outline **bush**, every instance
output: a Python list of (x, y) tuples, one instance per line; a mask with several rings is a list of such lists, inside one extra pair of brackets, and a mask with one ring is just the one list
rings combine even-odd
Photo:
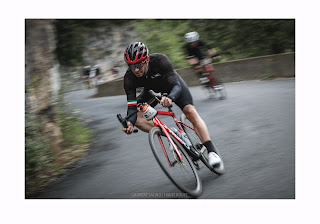
[(56, 155), (53, 155), (48, 144), (47, 144), (41, 131), (41, 125), (39, 119), (35, 119), (35, 115), (27, 113), (25, 115), (26, 122), (25, 129), (25, 173), (26, 195), (27, 199), (33, 197), (44, 189), (53, 181), (65, 173), (67, 169), (73, 166), (79, 159), (85, 155), (91, 139), (91, 131), (81, 123), (80, 115), (71, 110), (64, 101), (63, 97), (60, 98), (56, 106), (56, 117), (63, 135), (63, 143), (61, 152)]

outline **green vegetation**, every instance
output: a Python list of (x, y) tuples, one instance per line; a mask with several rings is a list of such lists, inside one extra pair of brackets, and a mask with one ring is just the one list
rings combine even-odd
[(55, 174), (54, 169), (52, 165), (53, 157), (47, 144), (46, 144), (40, 131), (40, 123), (36, 122), (31, 118), (31, 114), (26, 113), (25, 116), (26, 123), (25, 128), (25, 163), (26, 193), (27, 195), (31, 194), (41, 187), (48, 185), (48, 176), (54, 176)]
[(58, 102), (57, 107), (56, 105), (57, 114), (56, 118), (61, 129), (63, 137), (63, 142), (61, 146), (61, 151), (57, 154), (53, 154), (49, 146), (43, 137), (41, 130), (41, 124), (38, 119), (32, 118), (34, 115), (26, 113), (25, 118), (26, 118), (25, 133), (25, 164), (26, 168), (25, 172), (26, 184), (26, 197), (31, 197), (46, 187), (51, 182), (65, 173), (66, 169), (70, 168), (80, 158), (84, 156), (88, 147), (92, 133), (81, 123), (80, 116), (68, 107), (62, 96)]
[(154, 20), (138, 20), (132, 21), (135, 29), (152, 52), (158, 52), (165, 53), (173, 63), (175, 68), (181, 68), (186, 66), (184, 59), (185, 53), (183, 48), (184, 42), (184, 34), (193, 31), (197, 31), (200, 35), (200, 39), (204, 40), (207, 44), (216, 49), (221, 54), (224, 61), (229, 60), (241, 59), (251, 57), (274, 54), (289, 52), (295, 51), (295, 20), (263, 20), (259, 19), (243, 20), (235, 19), (225, 20), (207, 19), (185, 20)]
[(150, 19), (148, 20), (134, 20), (132, 23), (134, 26), (137, 33), (142, 37), (142, 41), (147, 45), (151, 53), (164, 53), (169, 57), (175, 68), (180, 68), (188, 66), (184, 59), (185, 55), (183, 49), (184, 41), (183, 37), (185, 33), (188, 28), (188, 23), (184, 20), (156, 20)]
[(62, 98), (59, 102), (59, 106), (57, 110), (58, 121), (60, 127), (63, 134), (63, 137), (66, 142), (71, 145), (85, 144), (89, 142), (91, 136), (91, 132), (80, 122), (80, 118), (79, 114), (75, 113), (76, 112), (70, 110), (70, 109)]
[(205, 42), (219, 51), (222, 55), (223, 60), (232, 60), (258, 56), (282, 53), (295, 51), (295, 19), (194, 19), (140, 19), (138, 20), (57, 20), (56, 24), (57, 28), (57, 32), (58, 46), (57, 51), (60, 64), (69, 66), (82, 65), (82, 53), (84, 46), (83, 34), (92, 32), (95, 28), (102, 27), (109, 28), (112, 26), (122, 24), (131, 24), (141, 39), (148, 47), (151, 53), (165, 53), (171, 60), (175, 68), (181, 68), (187, 66), (184, 59), (185, 53), (182, 47), (184, 44), (184, 33), (192, 31), (197, 31)]

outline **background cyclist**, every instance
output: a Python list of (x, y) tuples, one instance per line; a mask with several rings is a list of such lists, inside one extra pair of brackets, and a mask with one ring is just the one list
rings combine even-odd
[[(167, 97), (162, 97), (160, 104), (168, 108), (174, 101), (177, 104), (186, 116), (189, 121), (193, 124), (196, 132), (205, 146), (208, 150), (209, 154), (208, 153), (209, 164), (213, 166), (219, 164), (221, 160), (215, 152), (209, 133), (208, 129), (205, 123), (199, 115), (193, 104), (193, 100), (190, 92), (186, 84), (180, 76), (174, 69), (169, 59), (166, 55), (158, 53), (150, 54), (147, 47), (142, 42), (137, 42), (129, 44), (124, 53), (124, 59), (129, 67), (126, 72), (124, 78), (124, 87), (127, 97), (127, 103), (128, 105), (127, 114), (131, 114), (137, 110), (137, 103), (141, 103), (149, 101), (151, 96), (147, 93), (151, 89), (155, 91), (155, 92), (168, 93)], [(154, 125), (152, 121), (147, 121), (139, 111), (137, 114), (129, 118), (128, 124), (128, 128), (121, 128), (125, 133), (130, 134), (134, 131), (134, 126), (147, 133)], [(139, 87), (144, 87), (144, 91), (136, 98), (136, 89)], [(150, 106), (155, 106), (157, 102), (156, 103)]]
[(203, 70), (201, 64), (200, 65), (201, 60), (205, 59), (206, 55), (203, 52), (203, 50), (207, 50), (208, 55), (213, 57), (214, 55), (213, 60), (216, 61), (220, 60), (222, 58), (219, 56), (215, 56), (218, 52), (213, 48), (212, 48), (203, 41), (199, 39), (200, 37), (198, 33), (194, 31), (185, 34), (184, 37), (186, 44), (183, 46), (188, 56), (187, 57), (188, 63), (194, 68), (200, 79), (200, 82), (204, 82), (208, 81), (206, 78), (202, 77)]

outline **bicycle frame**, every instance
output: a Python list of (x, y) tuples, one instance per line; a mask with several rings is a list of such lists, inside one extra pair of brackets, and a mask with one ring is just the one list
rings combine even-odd
[[(154, 97), (146, 103), (139, 103), (137, 106), (137, 110), (124, 118), (122, 118), (121, 114), (117, 114), (118, 119), (124, 128), (128, 128), (127, 124), (129, 118), (136, 114), (140, 111), (145, 118), (150, 121), (151, 120), (156, 128), (152, 128), (149, 132), (149, 139), (151, 148), (157, 160), (161, 167), (168, 176), (179, 188), (183, 190), (185, 188), (180, 186), (166, 170), (159, 158), (158, 153), (156, 153), (155, 139), (153, 138), (157, 135), (160, 145), (167, 160), (169, 167), (173, 167), (175, 163), (179, 163), (183, 167), (185, 166), (184, 159), (182, 159), (183, 154), (187, 153), (185, 158), (191, 167), (192, 170), (196, 177), (197, 181), (197, 190), (200, 186), (201, 191), (201, 181), (199, 187), (199, 178), (197, 173), (192, 163), (200, 159), (209, 169), (219, 175), (224, 173), (223, 161), (221, 170), (216, 170), (208, 164), (208, 158), (202, 153), (205, 148), (201, 144), (199, 138), (193, 139), (195, 134), (191, 133), (191, 139), (184, 139), (185, 135), (189, 138), (190, 133), (185, 131), (187, 126), (191, 130), (195, 131), (195, 129), (184, 123), (188, 118), (184, 115), (181, 116), (181, 120), (178, 120), (176, 116), (170, 106), (167, 111), (159, 111), (150, 106), (156, 100), (160, 103), (163, 96), (167, 96), (167, 93), (156, 93), (152, 90), (148, 90), (148, 93)], [(180, 135), (166, 126), (158, 117), (158, 115), (169, 116), (173, 118), (178, 128), (179, 133), (183, 133), (182, 134), (181, 138)], [(162, 140), (161, 136), (165, 136), (168, 140), (170, 145), (170, 151), (173, 151), (173, 155), (174, 159), (171, 163), (171, 159), (168, 155), (163, 141)], [(132, 132), (138, 132), (137, 128)], [(193, 191), (189, 194), (195, 195)], [(183, 148), (178, 147), (179, 143)], [(200, 167), (196, 164), (197, 166), (197, 170)], [(200, 150), (198, 146), (201, 146)], [(189, 140), (193, 140), (192, 142)], [(197, 143), (199, 140), (199, 144)], [(161, 155), (161, 149), (160, 152)]]
[[(156, 116), (152, 118), (155, 127), (160, 127), (163, 132), (168, 139), (170, 143), (173, 147), (180, 160), (182, 160), (182, 156), (177, 147), (170, 136), (170, 135), (175, 139), (190, 153), (191, 149), (189, 145), (179, 137), (169, 128), (158, 118), (158, 115), (171, 116), (174, 120), (178, 128), (180, 133), (185, 133), (181, 125), (182, 124), (191, 129), (193, 130), (195, 129), (191, 127), (178, 120), (175, 114), (172, 112), (171, 107), (168, 107), (169, 111), (155, 111), (157, 112)], [(137, 111), (129, 115), (124, 119), (122, 118), (121, 114), (117, 114), (117, 117), (120, 122), (123, 126), (123, 127), (127, 128), (127, 119), (137, 113), (140, 110), (137, 110)], [(157, 134), (162, 148), (170, 167), (171, 167), (171, 164), (169, 160), (164, 146), (162, 140), (158, 134)], [(149, 94), (150, 93), (155, 97), (148, 102), (147, 103), (149, 106), (156, 100), (160, 101), (152, 90), (149, 90)], [(144, 107), (144, 104), (138, 104), (137, 106), (141, 111)]]
[(205, 65), (203, 65), (203, 71), (205, 75), (206, 73), (206, 77), (209, 79), (210, 87), (211, 88), (212, 88), (217, 85), (218, 85), (218, 83), (216, 79), (216, 74), (214, 74), (214, 69), (213, 65), (209, 64)]
[[(188, 145), (180, 138), (169, 128), (158, 118), (158, 115), (171, 116), (174, 120), (179, 129), (178, 131), (181, 133), (183, 133), (185, 132), (182, 127), (181, 124), (185, 125), (190, 128), (193, 129), (193, 128), (185, 124), (178, 120), (175, 114), (171, 111), (157, 111), (157, 116), (154, 117), (153, 120), (155, 127), (160, 127), (163, 131), (168, 139), (171, 145), (172, 145), (180, 160), (182, 160), (181, 154), (178, 149), (176, 145), (173, 141), (171, 137), (171, 136), (176, 139), (179, 143), (189, 150), (190, 150), (190, 146)], [(167, 153), (165, 149), (164, 145), (160, 136), (158, 134), (158, 138), (160, 142), (161, 146), (166, 157), (169, 165), (171, 168), (171, 165), (167, 156)]]

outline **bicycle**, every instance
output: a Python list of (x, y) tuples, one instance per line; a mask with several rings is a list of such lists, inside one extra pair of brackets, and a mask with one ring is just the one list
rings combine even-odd
[[(220, 78), (217, 74), (214, 69), (214, 67), (212, 64), (212, 57), (217, 57), (215, 56), (214, 56), (204, 58), (200, 61), (200, 65), (195, 67), (195, 70), (201, 72), (200, 84), (204, 87), (206, 93), (211, 97), (213, 96), (221, 100), (226, 98), (226, 91), (224, 86)], [(191, 57), (187, 57), (187, 59), (191, 59), (195, 57), (192, 56)]]
[[(156, 99), (159, 103), (162, 97), (168, 95), (166, 94), (156, 93), (150, 89), (149, 92), (153, 97), (149, 102), (137, 105), (138, 110), (124, 118), (119, 114), (117, 116), (118, 119), (123, 126), (123, 127), (127, 128), (127, 119), (135, 114), (139, 111), (141, 111), (145, 118), (153, 121), (155, 127), (150, 129), (148, 138), (153, 153), (159, 165), (168, 177), (179, 189), (193, 197), (197, 197), (201, 195), (202, 191), (202, 183), (197, 172), (200, 168), (200, 167), (197, 161), (200, 160), (208, 167), (210, 171), (214, 172), (219, 175), (223, 174), (225, 171), (223, 162), (219, 151), (217, 149), (217, 153), (221, 158), (221, 163), (219, 167), (211, 167), (208, 162), (207, 151), (192, 127), (187, 124), (188, 120), (184, 114), (181, 115), (181, 121), (179, 121), (172, 110), (172, 106), (168, 107), (168, 111), (158, 111), (150, 106)], [(176, 131), (167, 127), (158, 117), (158, 115), (171, 116), (175, 122), (179, 130)], [(136, 128), (134, 132), (138, 131)]]

